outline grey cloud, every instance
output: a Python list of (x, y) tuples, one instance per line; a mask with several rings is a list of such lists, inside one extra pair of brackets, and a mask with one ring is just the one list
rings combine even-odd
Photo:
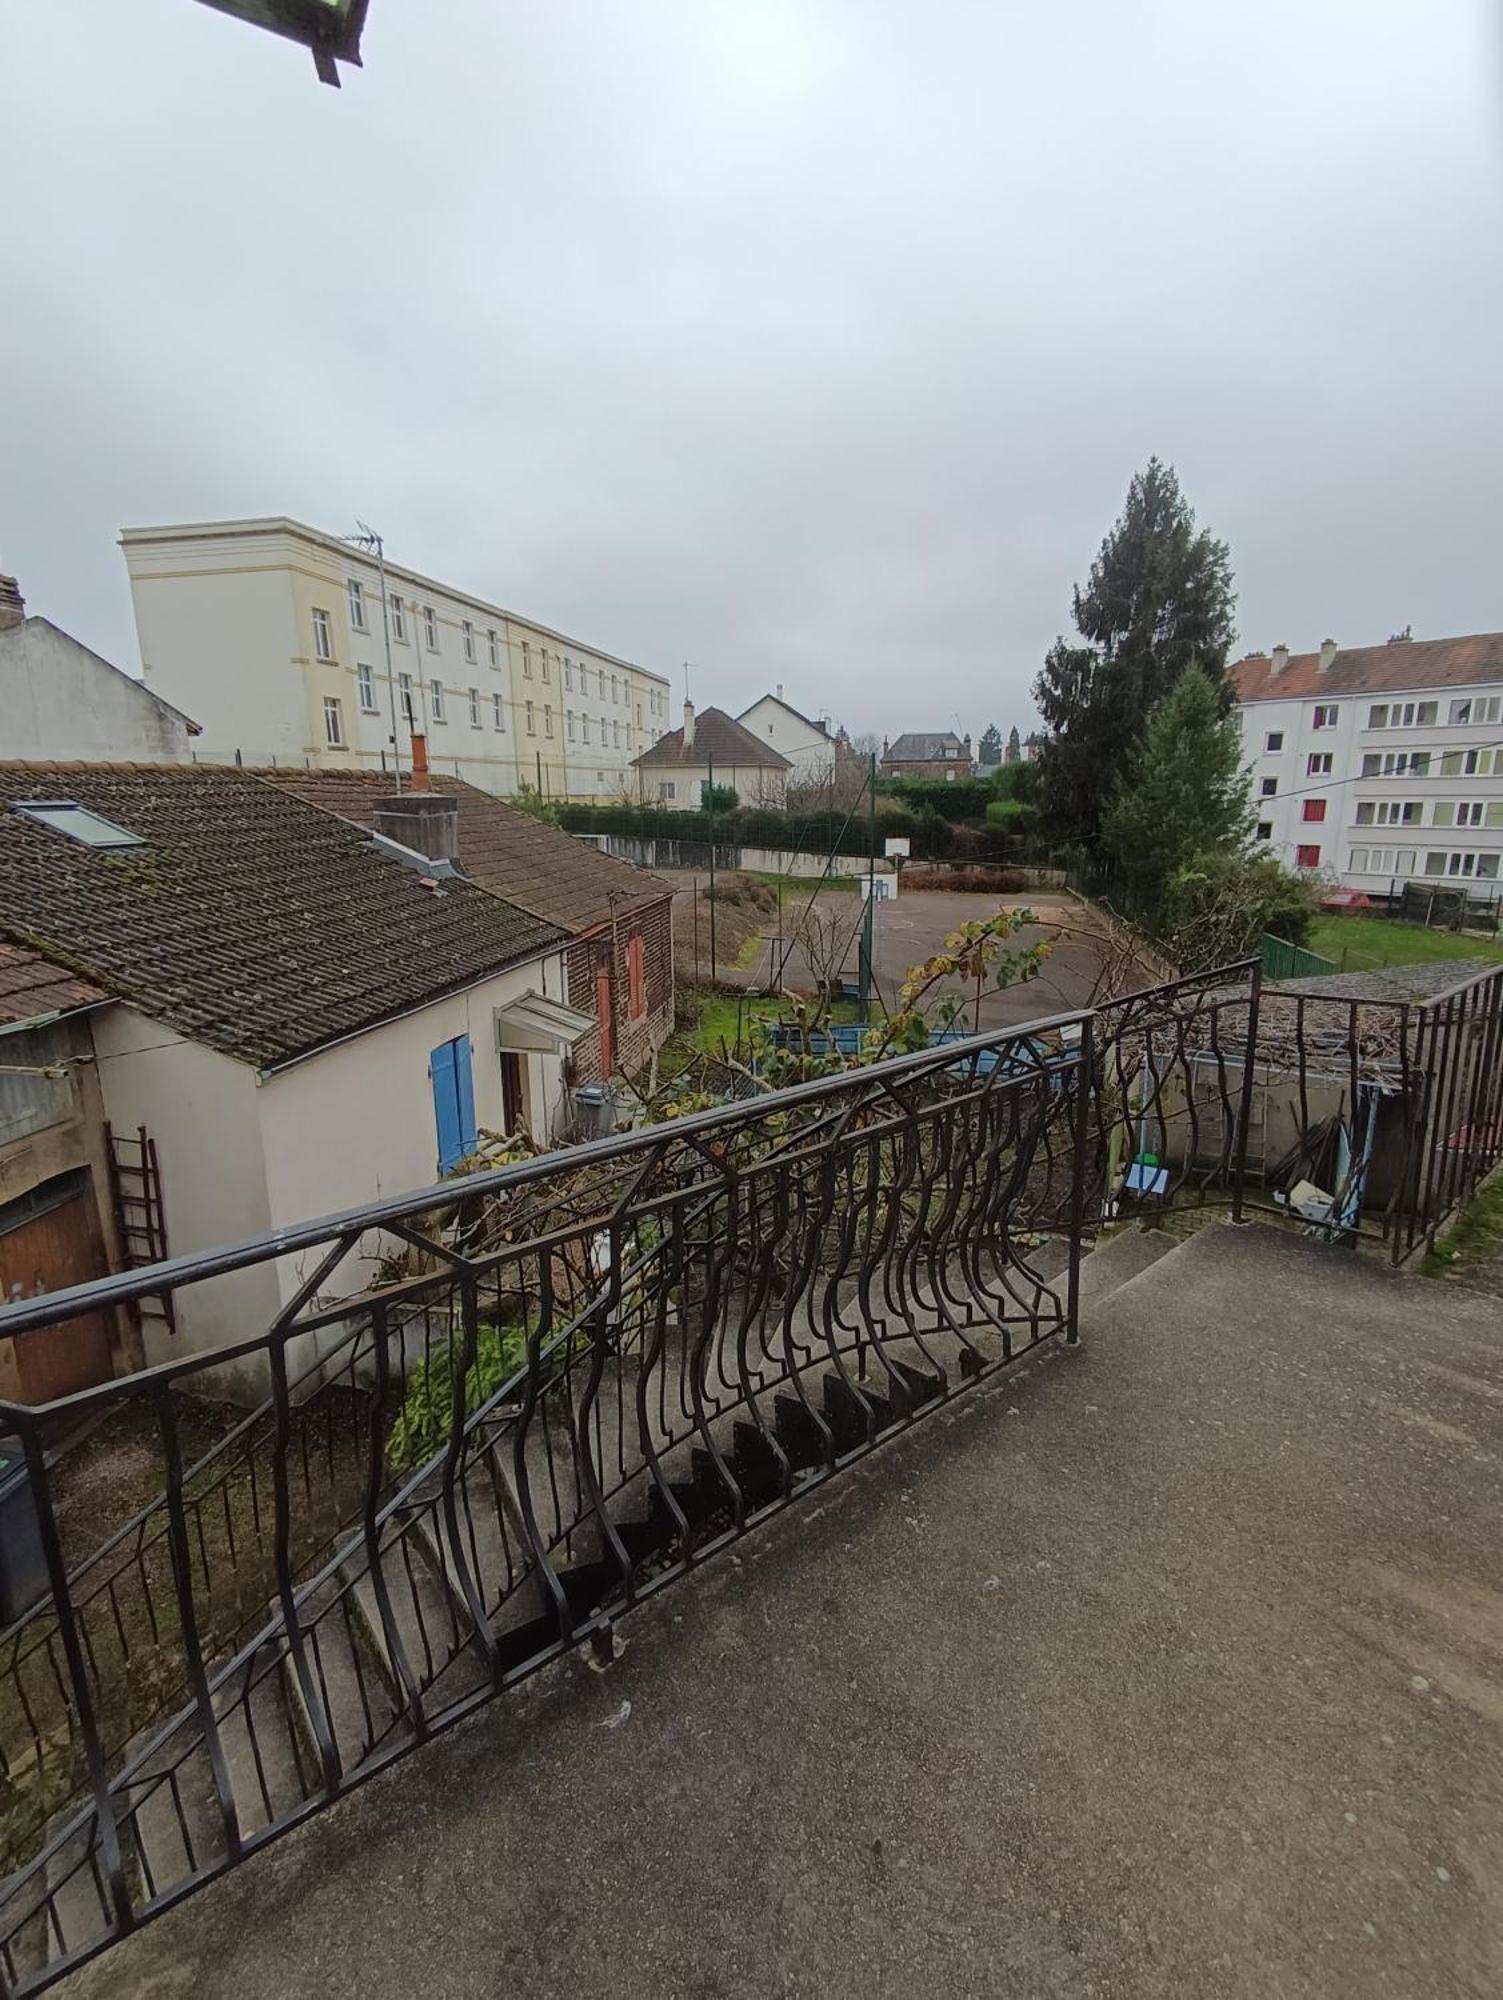
[(954, 0), (824, 0), (748, 7), (571, 0), (547, 9), (373, 0), (364, 69), (327, 92), (301, 52), (182, 0), (70, 0), (7, 23), (12, 90), (0, 146), (7, 211), (0, 565), (18, 570), (31, 603), (128, 666), (136, 655), (116, 529), (133, 522), (286, 510), (330, 527), (374, 518), (400, 557), (660, 668), (694, 660), (700, 697), (738, 705), (772, 679), (858, 729), (1029, 722), (1028, 685), (1134, 469), (1154, 450), (1174, 462), (1201, 517), (1231, 541), (1245, 642), (1370, 641), (1407, 622), (1430, 634), (1497, 626), (1496, 537), (1503, 506), (1498, 68), (1484, 7), (1378, 4), (1012, 8)]

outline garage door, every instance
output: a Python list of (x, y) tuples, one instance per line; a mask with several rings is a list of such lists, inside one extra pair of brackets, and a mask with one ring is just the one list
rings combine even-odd
[[(44, 1184), (27, 1196), (0, 1209), (0, 1294), (8, 1303), (107, 1275), (108, 1266), (88, 1172), (81, 1171)], [(96, 1312), (15, 1337), (11, 1344), (21, 1401), (43, 1402), (111, 1378), (110, 1318)]]

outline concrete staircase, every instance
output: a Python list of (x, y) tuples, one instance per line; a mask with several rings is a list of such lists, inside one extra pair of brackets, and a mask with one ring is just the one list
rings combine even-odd
[[(608, 1505), (609, 1532), (589, 1520), (550, 1553), (556, 1587), (526, 1551), (509, 1436), (476, 1449), (456, 1490), (456, 1533), (470, 1588), (458, 1572), (435, 1481), (402, 1518), (383, 1523), (377, 1568), (359, 1543), (304, 1602), (301, 1658), (278, 1629), (242, 1653), (213, 1696), (224, 1771), (241, 1845), (253, 1844), (341, 1779), (420, 1739), (432, 1721), (592, 1629), (600, 1635), (666, 1569), (707, 1554), (757, 1511), (797, 1497), (848, 1458), (905, 1429), (927, 1408), (1008, 1362), (1011, 1343), (979, 1319), (959, 1333), (956, 1300), (976, 1285), (1046, 1323), (1062, 1309), (1067, 1249), (1055, 1239), (968, 1277), (943, 1270), (910, 1274), (911, 1329), (826, 1364), (825, 1310), (851, 1328), (862, 1318), (851, 1286), (827, 1302), (816, 1283), (785, 1328), (775, 1310), (754, 1335), (768, 1353), (791, 1340), (802, 1365), (758, 1397), (755, 1423), (743, 1401), (710, 1424), (713, 1451), (639, 1396), (636, 1362), (613, 1356), (590, 1432), (597, 1464), (640, 1462), (642, 1423), (662, 1461), (663, 1485), (642, 1474)], [(127, 1873), (138, 1904), (169, 1895), (230, 1859), (230, 1833), (198, 1717), (189, 1709), (168, 1732), (140, 1742), (119, 1806)], [(94, 1828), (75, 1833), (47, 1871), (51, 1917), (31, 1926), (31, 1964), (98, 1942), (108, 1923)], [(1081, 1309), (1098, 1319), (1122, 1290), (1143, 1282), (1178, 1245), (1162, 1230), (1127, 1228), (1100, 1242), (1081, 1262)], [(536, 1495), (559, 1482), (559, 1440), (540, 1424), (527, 1445), (526, 1470)], [(722, 1350), (708, 1372), (732, 1391), (735, 1362)], [(877, 1315), (893, 1304), (878, 1273), (867, 1303)], [(560, 1518), (577, 1504), (577, 1489), (554, 1499)], [(678, 1387), (678, 1359), (665, 1354), (658, 1364)]]

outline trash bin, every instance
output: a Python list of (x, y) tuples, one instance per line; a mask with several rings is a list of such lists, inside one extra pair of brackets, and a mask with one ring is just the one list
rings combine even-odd
[(576, 1087), (573, 1092), (574, 1107), (583, 1135), (591, 1138), (609, 1136), (615, 1128), (616, 1114), (614, 1095), (608, 1084), (590, 1084)]
[(0, 1626), (8, 1626), (49, 1592), (50, 1587), (30, 1476), (23, 1449), (16, 1436), (0, 1436)]

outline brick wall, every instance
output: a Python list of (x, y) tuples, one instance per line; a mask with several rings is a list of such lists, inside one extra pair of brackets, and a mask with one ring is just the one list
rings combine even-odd
[[(615, 1033), (615, 1068), (634, 1075), (646, 1067), (653, 1048), (660, 1046), (672, 1031), (674, 1019), (671, 896), (616, 919), (613, 935), (608, 926), (577, 941), (567, 953), (568, 1004), (593, 1017), (597, 1011), (597, 980), (602, 970), (610, 973)], [(575, 1046), (573, 1080), (580, 1084), (603, 1080), (599, 1029), (594, 1029)], [(630, 940), (638, 935), (642, 939), (646, 1008), (635, 1020), (630, 1013)]]

